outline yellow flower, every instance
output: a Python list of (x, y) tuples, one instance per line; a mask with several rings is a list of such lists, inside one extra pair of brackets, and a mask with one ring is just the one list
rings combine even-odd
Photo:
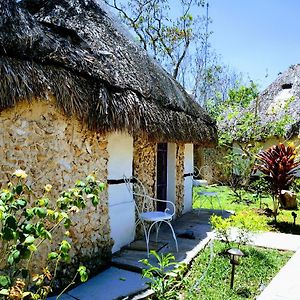
[(44, 188), (46, 192), (50, 192), (52, 188), (52, 185), (50, 184), (46, 184)]
[(24, 170), (18, 169), (20, 170), (16, 170), (13, 174), (13, 176), (16, 176), (17, 178), (26, 179), (28, 175), (26, 173)]

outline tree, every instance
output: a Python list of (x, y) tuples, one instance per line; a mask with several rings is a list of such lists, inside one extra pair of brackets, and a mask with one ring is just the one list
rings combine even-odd
[(196, 101), (206, 107), (207, 98), (217, 104), (227, 98), (228, 89), (237, 87), (237, 82), (241, 82), (241, 75), (222, 63), (221, 59), (212, 48), (208, 41), (212, 33), (208, 29), (209, 24), (213, 21), (208, 17), (208, 2), (205, 0), (172, 0), (172, 8), (170, 0), (104, 0), (108, 5), (118, 12), (122, 20), (134, 33), (138, 41), (145, 50), (155, 59), (178, 81), (182, 84), (184, 88), (192, 94)]
[(188, 51), (192, 44), (204, 34), (201, 33), (202, 23), (200, 13), (192, 14), (192, 10), (198, 12), (200, 7), (204, 6), (204, 0), (176, 0), (178, 8), (177, 12), (173, 6), (172, 11), (168, 0), (133, 0), (126, 3), (119, 0), (104, 0), (109, 6), (117, 10), (125, 24), (134, 31), (143, 48), (164, 66), (172, 75), (176, 79), (179, 77), (180, 69), (185, 59), (188, 55)]

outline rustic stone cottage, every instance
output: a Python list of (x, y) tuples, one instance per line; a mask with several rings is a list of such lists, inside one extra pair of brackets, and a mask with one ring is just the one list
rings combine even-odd
[(50, 1), (36, 0), (0, 0), (0, 151), (0, 176), (2, 185), (8, 180), (8, 174), (19, 168), (26, 170), (29, 182), (36, 189), (50, 182), (58, 192), (96, 170), (99, 179), (108, 185), (97, 210), (90, 207), (74, 218), (75, 225), (70, 237), (74, 245), (73, 256), (92, 261), (95, 269), (105, 255), (116, 251), (134, 239), (135, 223), (134, 203), (122, 180), (123, 176), (137, 176), (147, 187), (151, 195), (166, 198), (176, 204), (177, 216), (192, 209), (193, 144), (212, 145), (217, 137), (215, 123), (204, 112), (200, 106), (191, 99), (180, 85), (143, 51), (102, 7), (92, 0), (54, 0)]
[[(268, 87), (259, 94), (258, 98), (253, 100), (248, 107), (241, 111), (233, 117), (232, 111), (229, 110), (224, 112), (224, 119), (218, 124), (219, 130), (228, 132), (233, 137), (233, 148), (240, 152), (238, 144), (243, 146), (255, 142), (265, 149), (280, 142), (292, 141), (299, 146), (300, 120), (300, 65), (296, 64), (291, 66), (277, 77), (275, 81), (271, 83)], [(196, 164), (199, 166), (206, 164), (211, 166), (213, 170), (213, 176), (218, 179), (222, 176), (222, 166), (215, 163), (221, 161), (226, 153), (226, 149), (206, 149), (200, 147), (197, 151), (195, 156)], [(253, 121), (252, 125), (247, 127), (247, 131), (244, 131), (242, 136), (238, 130), (238, 126), (242, 126), (246, 119), (243, 117), (248, 113), (248, 120)]]

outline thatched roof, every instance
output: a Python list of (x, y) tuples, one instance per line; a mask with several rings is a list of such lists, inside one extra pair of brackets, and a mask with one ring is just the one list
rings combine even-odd
[(130, 133), (145, 132), (151, 137), (160, 140), (206, 143), (214, 142), (216, 138), (216, 128), (214, 122), (195, 101), (191, 99), (180, 85), (155, 62), (133, 41), (119, 27), (116, 20), (101, 7), (92, 0), (24, 0), (18, 3), (14, 0), (0, 0), (0, 110), (14, 105), (18, 102), (35, 98), (45, 98), (49, 94), (53, 94), (57, 100), (57, 104), (68, 115), (75, 115), (88, 124), (91, 129), (103, 132), (118, 130), (126, 130)]
[(234, 139), (247, 141), (251, 135), (251, 127), (243, 136), (235, 137), (236, 132), (235, 128), (240, 125), (241, 122), (244, 122), (243, 116), (247, 113), (251, 113), (252, 115), (257, 117), (257, 124), (261, 131), (263, 136), (271, 136), (276, 129), (276, 127), (281, 129), (277, 131), (277, 136), (287, 138), (287, 139), (299, 134), (300, 124), (300, 65), (297, 64), (290, 67), (284, 72), (279, 74), (276, 80), (272, 83), (263, 91), (259, 95), (257, 99), (253, 100), (247, 108), (241, 111), (233, 118), (227, 117), (230, 116), (231, 111), (224, 112), (225, 117), (220, 124), (218, 124), (221, 130), (226, 130), (232, 133)]
[(286, 137), (299, 134), (300, 114), (300, 64), (292, 65), (285, 71), (278, 76), (276, 80), (272, 83), (259, 95), (258, 110), (263, 125), (272, 122), (277, 122), (288, 115), (290, 120), (287, 125), (284, 133)]

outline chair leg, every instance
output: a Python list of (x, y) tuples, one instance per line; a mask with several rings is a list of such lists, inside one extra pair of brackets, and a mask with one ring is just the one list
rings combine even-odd
[(159, 222), (157, 223), (156, 224), (156, 244), (158, 240), (158, 235), (160, 227), (162, 223), (163, 222)]
[(141, 222), (143, 226), (144, 233), (146, 245), (148, 258), (149, 256), (149, 239), (148, 234), (145, 223), (142, 221)]
[(155, 224), (156, 227), (158, 222), (159, 224), (160, 220), (159, 222), (157, 221), (155, 222), (153, 222), (150, 226), (148, 230), (148, 233), (147, 231), (145, 235), (146, 239), (147, 249), (147, 254), (149, 258), (149, 248), (150, 234), (152, 229)]
[(172, 232), (172, 233), (176, 246), (177, 253), (179, 250), (178, 249), (178, 245), (177, 240), (173, 227), (170, 222), (171, 221), (164, 221), (170, 228)]

